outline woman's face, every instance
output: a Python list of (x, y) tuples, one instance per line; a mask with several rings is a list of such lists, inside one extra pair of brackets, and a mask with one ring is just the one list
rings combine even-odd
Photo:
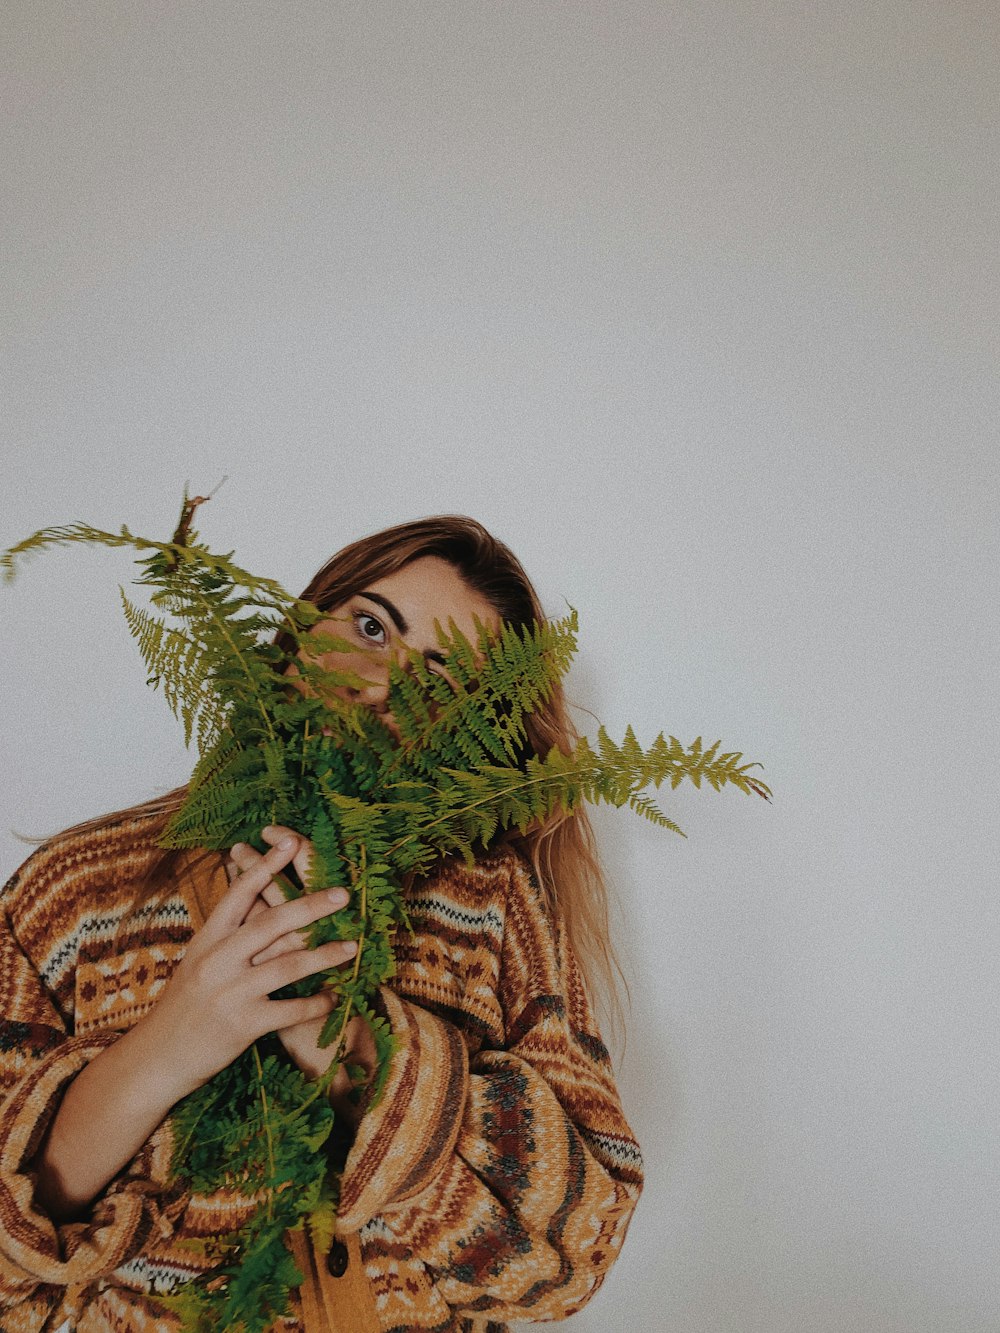
[(497, 634), (502, 623), (495, 609), (484, 597), (468, 588), (455, 566), (442, 557), (430, 555), (416, 558), (398, 570), (371, 582), (330, 613), (331, 618), (317, 623), (316, 631), (335, 634), (358, 645), (357, 653), (336, 651), (313, 659), (321, 666), (331, 670), (352, 671), (372, 682), (362, 688), (338, 687), (333, 692), (344, 699), (364, 704), (376, 711), (397, 740), (401, 738), (393, 718), (386, 708), (390, 661), (406, 666), (406, 654), (401, 642), (423, 654), (430, 666), (448, 679), (435, 629), (435, 619), (448, 634), (450, 617), (474, 646), (477, 641), (475, 615)]

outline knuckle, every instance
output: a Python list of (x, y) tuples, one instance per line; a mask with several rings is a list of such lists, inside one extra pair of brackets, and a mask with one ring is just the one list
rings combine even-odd
[(325, 895), (309, 893), (296, 900), (295, 923), (297, 927), (307, 926), (320, 919), (324, 916), (330, 914), (331, 908), (328, 901), (324, 902)]
[(190, 960), (189, 973), (191, 982), (199, 989), (206, 989), (212, 978), (213, 969), (210, 964), (210, 955), (202, 954)]
[(302, 954), (294, 952), (283, 956), (279, 959), (274, 961), (273, 966), (276, 972), (282, 979), (280, 984), (284, 985), (298, 980), (309, 973), (311, 969), (303, 964)]

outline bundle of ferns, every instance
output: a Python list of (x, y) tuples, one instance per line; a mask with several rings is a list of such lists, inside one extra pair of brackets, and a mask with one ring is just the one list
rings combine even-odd
[[(577, 617), (490, 633), (478, 620), (475, 645), (452, 622), (438, 633), (450, 681), (428, 669), (421, 654), (408, 650), (408, 666), (390, 665), (387, 702), (400, 733), (398, 742), (371, 710), (340, 695), (368, 683), (352, 671), (331, 669), (330, 658), (357, 645), (315, 627), (331, 616), (199, 544), (190, 524), (198, 502), (185, 494), (180, 523), (169, 543), (77, 525), (43, 529), (6, 553), (1, 563), (11, 579), (15, 557), (52, 544), (84, 542), (135, 548), (153, 609), (138, 608), (120, 589), (126, 617), (154, 685), (159, 687), (200, 754), (184, 802), (165, 829), (163, 846), (225, 849), (242, 840), (263, 852), (262, 827), (287, 824), (310, 839), (314, 850), (307, 884), (290, 869), (277, 880), (287, 897), (338, 884), (350, 889), (349, 906), (310, 927), (310, 945), (347, 937), (359, 942), (353, 964), (314, 975), (276, 994), (280, 997), (330, 987), (336, 999), (319, 1041), (332, 1052), (326, 1074), (310, 1081), (286, 1056), (272, 1033), (173, 1108), (173, 1171), (199, 1193), (227, 1186), (256, 1204), (245, 1228), (205, 1247), (209, 1276), (158, 1296), (194, 1332), (261, 1333), (290, 1308), (290, 1291), (304, 1280), (285, 1244), (285, 1232), (305, 1225), (322, 1248), (333, 1240), (338, 1180), (325, 1150), (335, 1117), (326, 1093), (344, 1063), (347, 1022), (359, 1014), (372, 1030), (377, 1056), (368, 1105), (380, 1097), (395, 1043), (373, 1004), (378, 988), (393, 977), (393, 932), (406, 928), (405, 887), (449, 855), (473, 864), (503, 830), (537, 828), (557, 807), (571, 813), (584, 801), (628, 806), (659, 826), (680, 832), (644, 789), (689, 781), (771, 796), (739, 754), (658, 737), (643, 750), (629, 726), (619, 746), (599, 727), (596, 749), (582, 737), (570, 753), (533, 754), (524, 722), (546, 699), (576, 652)], [(354, 1085), (364, 1072), (347, 1066)]]

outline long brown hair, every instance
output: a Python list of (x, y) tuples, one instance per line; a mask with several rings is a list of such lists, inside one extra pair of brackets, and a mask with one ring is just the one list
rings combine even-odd
[[(438, 515), (396, 525), (350, 543), (331, 558), (314, 576), (300, 596), (324, 611), (333, 611), (364, 587), (422, 556), (437, 555), (456, 567), (468, 588), (488, 600), (502, 620), (518, 628), (546, 620), (533, 585), (514, 553), (473, 518), (459, 515)], [(572, 949), (579, 960), (592, 1001), (604, 1006), (616, 1024), (622, 1019), (617, 979), (624, 980), (610, 936), (607, 881), (585, 806), (580, 805), (572, 815), (557, 810), (539, 826), (522, 834), (510, 829), (498, 840), (515, 846), (526, 856), (551, 907), (563, 917)], [(571, 721), (561, 681), (556, 681), (547, 701), (524, 721), (533, 752), (543, 756), (555, 745), (568, 754), (580, 735)], [(110, 817), (151, 816), (150, 833), (157, 838), (187, 794), (185, 785), (124, 811), (80, 824), (66, 832), (79, 832), (104, 823)], [(165, 849), (148, 874), (138, 901), (146, 900), (169, 884), (180, 850)], [(278, 634), (275, 641), (288, 651), (293, 646), (289, 637)]]

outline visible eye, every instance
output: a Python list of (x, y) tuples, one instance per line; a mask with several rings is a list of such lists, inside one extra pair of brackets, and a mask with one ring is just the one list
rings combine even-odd
[[(366, 642), (381, 644), (385, 643), (385, 630), (377, 618), (367, 611), (359, 611), (354, 613), (353, 618), (359, 633)], [(381, 640), (366, 633), (362, 627), (364, 625), (375, 626), (377, 631), (383, 635)]]

